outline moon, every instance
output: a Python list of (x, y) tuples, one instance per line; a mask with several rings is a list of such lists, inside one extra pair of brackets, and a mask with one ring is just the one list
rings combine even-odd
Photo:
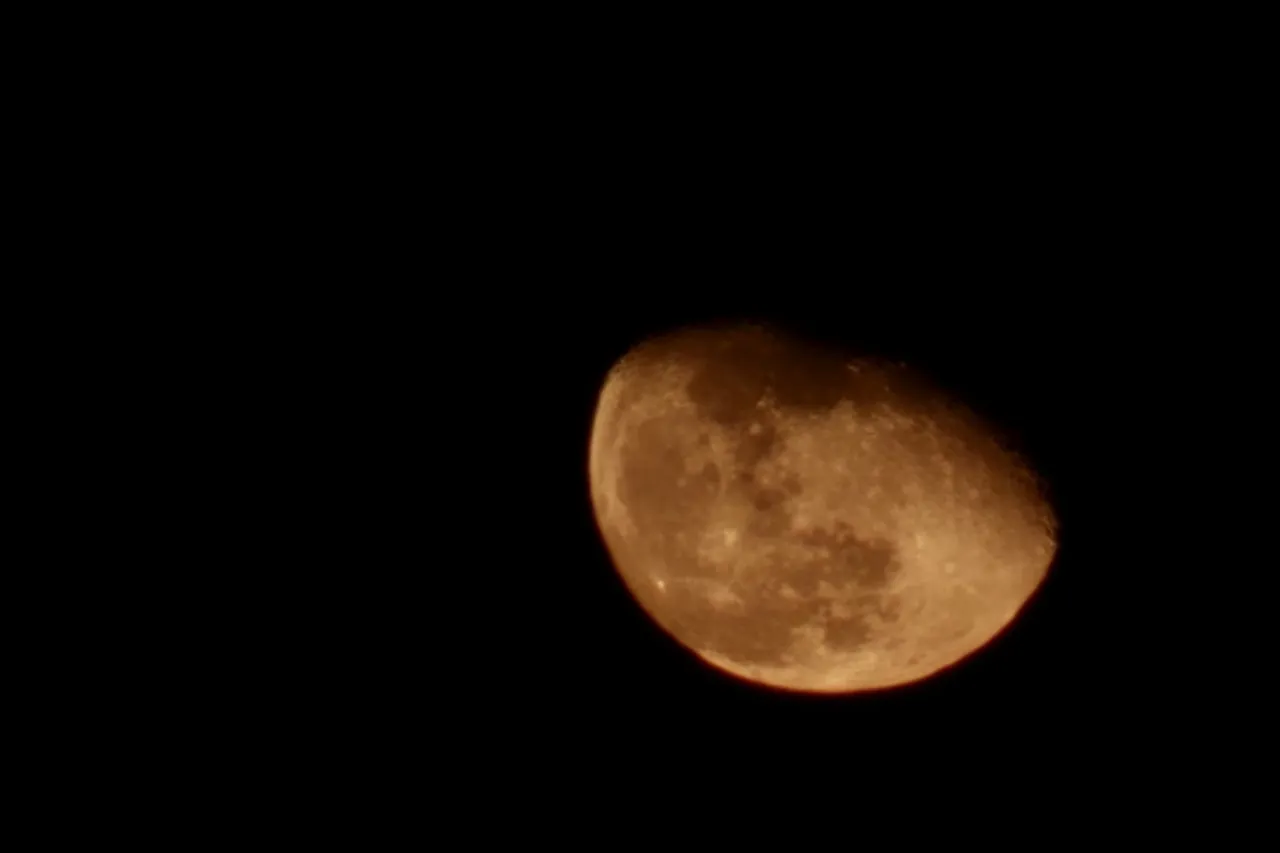
[(1057, 521), (1033, 470), (972, 412), (902, 365), (844, 355), (766, 326), (741, 324), (685, 329), (646, 341), (628, 353), (605, 376), (593, 420), (588, 461), (590, 492), (598, 527), (615, 567), (638, 604), (671, 636), (711, 665), (742, 679), (787, 690), (832, 693), (884, 689), (924, 679), (974, 653), (1014, 620), (1046, 575), (1056, 550)]

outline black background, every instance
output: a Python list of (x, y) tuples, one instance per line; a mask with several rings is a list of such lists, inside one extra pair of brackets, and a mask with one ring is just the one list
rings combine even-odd
[[(44, 383), (76, 410), (51, 430), (72, 471), (49, 486), (84, 508), (47, 538), (90, 551), (50, 572), (58, 611), (70, 586), (93, 627), (73, 643), (78, 689), (65, 726), (122, 752), (102, 773), (135, 768), (134, 731), (173, 767), (155, 772), (162, 785), (194, 768), (271, 810), (290, 796), (356, 791), (415, 815), (441, 788), (503, 806), (465, 819), (502, 824), (506, 802), (543, 802), (569, 779), (611, 797), (625, 778), (670, 818), (678, 784), (734, 797), (738, 818), (781, 788), (843, 797), (867, 784), (904, 803), (923, 792), (948, 797), (995, 775), (1074, 808), (1102, 786), (1136, 799), (1169, 768), (1197, 772), (1205, 755), (1249, 763), (1263, 738), (1230, 745), (1271, 671), (1255, 663), (1270, 617), (1245, 617), (1271, 564), (1264, 510), (1270, 421), (1243, 413), (1275, 383), (1243, 374), (1272, 348), (1265, 283), (1243, 257), (1267, 220), (1250, 211), (1267, 200), (1241, 154), (1262, 137), (1247, 87), (1213, 80), (1188, 40), (1153, 35), (1146, 22), (1114, 43), (1122, 74), (1071, 42), (1038, 63), (1042, 31), (995, 37), (1018, 57), (934, 30), (955, 52), (930, 61), (932, 48), (869, 50), (877, 32), (857, 27), (861, 43), (811, 49), (811, 37), (735, 41), (751, 61), (708, 62), (688, 72), (649, 46), (615, 57), (613, 33), (577, 40), (595, 53), (558, 52), (511, 23), (501, 44), (490, 21), (453, 53), (420, 42), (421, 27), (401, 28), (406, 45), (388, 45), (388, 29), (311, 40), (290, 25), (253, 47), (195, 56), (190, 75), (138, 52), (132, 81), (74, 71), (67, 98), (45, 99), (74, 126), (45, 130), (61, 183), (28, 218), (62, 221), (46, 254), (50, 326), (28, 358), (67, 361), (70, 383)], [(1010, 433), (1047, 481), (1062, 527), (1050, 577), (1014, 625), (977, 655), (922, 683), (852, 698), (797, 695), (752, 686), (709, 668), (650, 623), (613, 572), (591, 512), (585, 463), (595, 397), (611, 364), (645, 336), (696, 321), (762, 319), (921, 367)], [(1129, 48), (1156, 43), (1189, 59), (1178, 72)]]

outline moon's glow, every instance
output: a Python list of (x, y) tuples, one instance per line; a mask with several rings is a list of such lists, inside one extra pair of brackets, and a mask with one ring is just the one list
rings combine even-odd
[(1001, 446), (977, 418), (901, 367), (837, 358), (760, 327), (685, 331), (643, 344), (614, 366), (602, 388), (593, 426), (589, 465), (592, 500), (603, 537), (618, 570), (640, 605), (670, 634), (705, 660), (743, 678), (791, 689), (838, 692), (887, 687), (921, 679), (979, 649), (1012, 620), (1044, 578), (1056, 548), (1054, 517), (1024, 462)]

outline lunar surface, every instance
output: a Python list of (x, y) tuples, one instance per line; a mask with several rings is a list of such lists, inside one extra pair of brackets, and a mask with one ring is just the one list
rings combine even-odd
[(1056, 549), (1056, 520), (1030, 469), (975, 416), (902, 366), (847, 358), (764, 327), (746, 325), (686, 330), (640, 344), (611, 369), (600, 393), (589, 449), (589, 481), (598, 525), (614, 564), (637, 601), (668, 633), (713, 666), (754, 682), (800, 691), (847, 692), (892, 687), (924, 678), (978, 650), (1013, 620), (1045, 576)]

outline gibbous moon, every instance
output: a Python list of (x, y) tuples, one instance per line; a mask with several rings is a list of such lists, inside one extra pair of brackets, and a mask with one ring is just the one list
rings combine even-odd
[(644, 342), (612, 368), (599, 395), (589, 450), (590, 490), (597, 522), (615, 566), (638, 603), (668, 633), (713, 666), (748, 680), (794, 691), (847, 692), (892, 687), (925, 678), (980, 649), (1013, 620), (1046, 575), (1056, 549), (1056, 520), (1030, 469), (969, 411), (902, 366), (843, 357), (764, 326), (741, 325), (686, 330)]

